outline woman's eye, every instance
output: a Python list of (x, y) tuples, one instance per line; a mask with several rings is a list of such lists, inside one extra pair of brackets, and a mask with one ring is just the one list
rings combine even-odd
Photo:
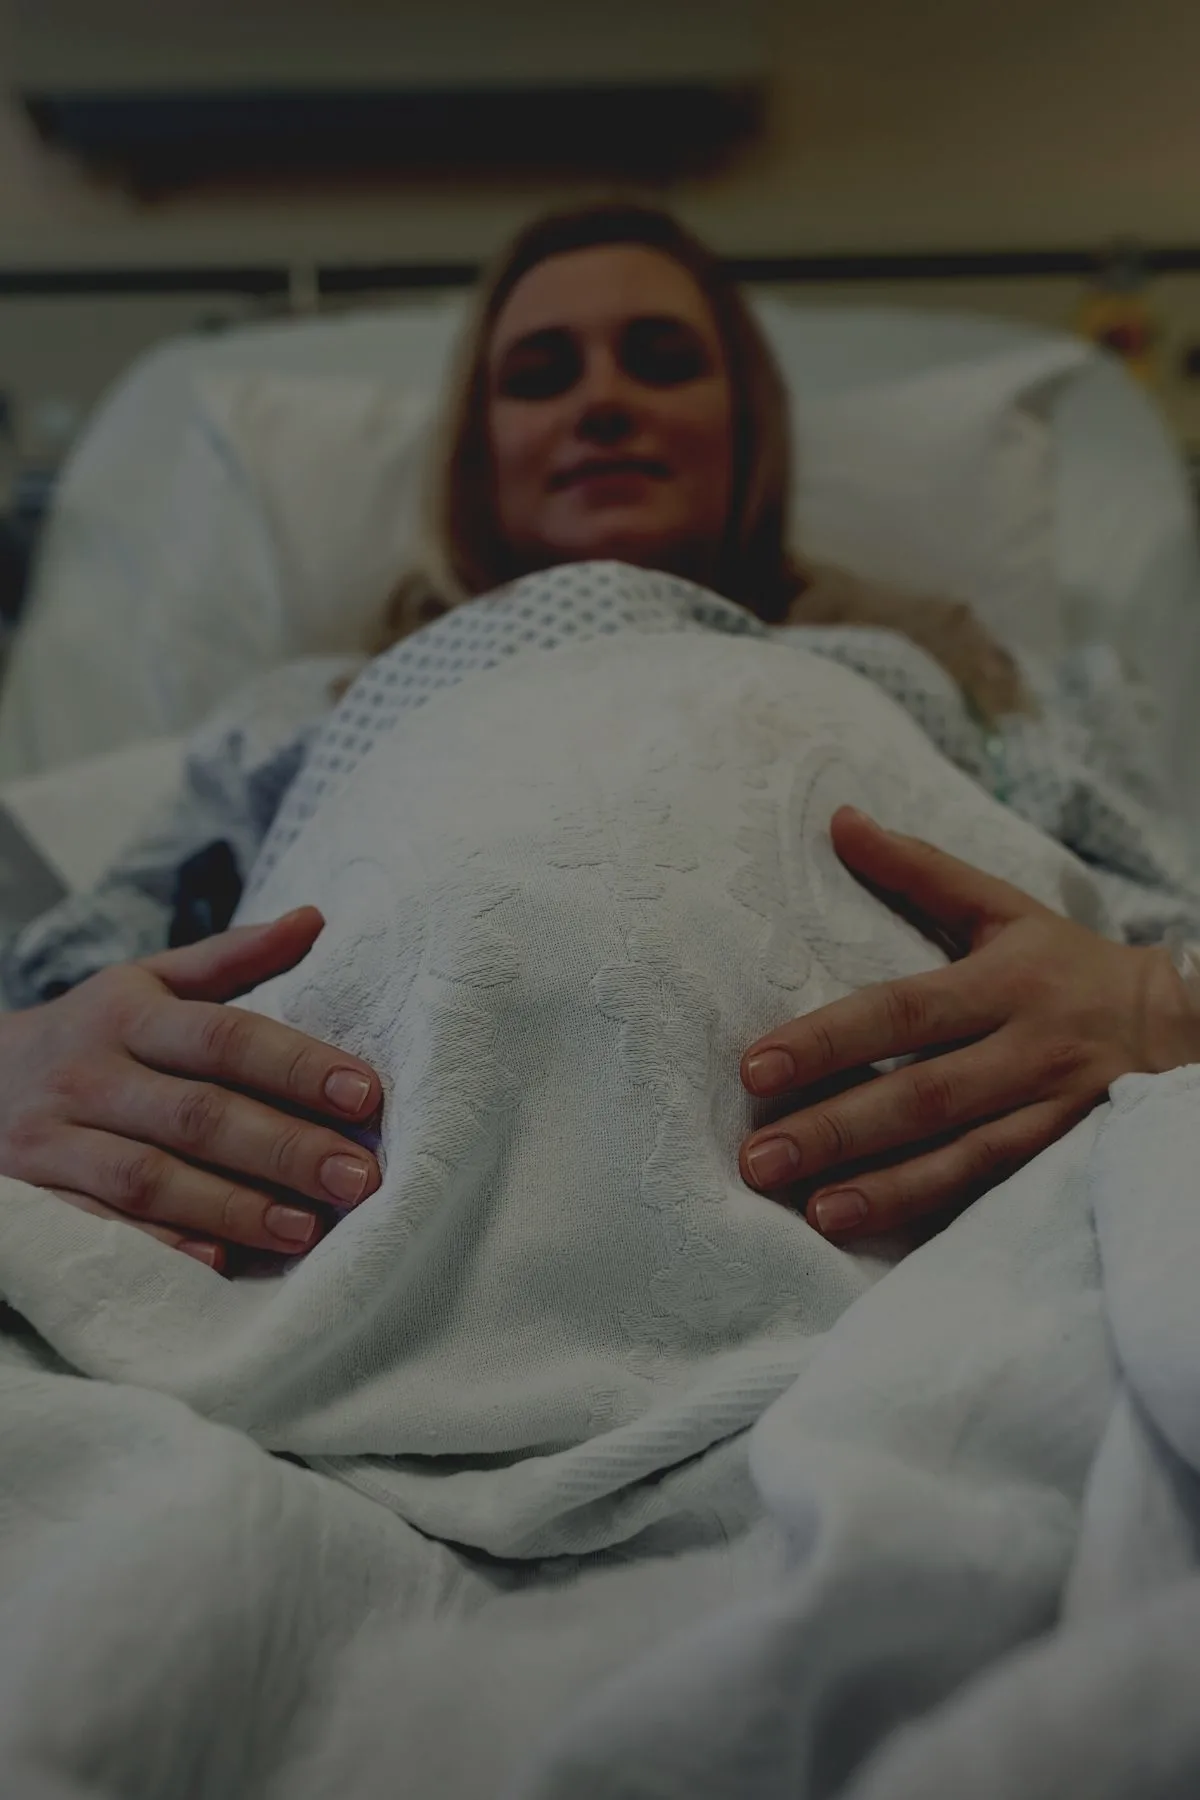
[(623, 360), (629, 373), (646, 384), (663, 386), (676, 385), (697, 379), (709, 371), (709, 359), (705, 346), (691, 331), (670, 321), (633, 321), (626, 332), (623, 347)]
[(581, 365), (578, 353), (568, 343), (519, 349), (504, 360), (499, 374), (498, 391), (503, 397), (527, 400), (542, 400), (556, 397), (566, 392), (580, 376)]

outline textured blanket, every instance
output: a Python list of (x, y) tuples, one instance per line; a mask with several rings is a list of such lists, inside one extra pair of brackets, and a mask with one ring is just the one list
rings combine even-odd
[[(312, 900), (329, 921), (312, 957), (247, 1003), (354, 1049), (384, 1077), (383, 1188), (292, 1270), (232, 1284), (148, 1241), (8, 1182), (0, 1205), (0, 1291), (15, 1315), (0, 1348), (0, 1790), (75, 1780), (86, 1794), (522, 1796), (1029, 1793), (1161, 1794), (1198, 1743), (1169, 1709), (1178, 1676), (1165, 1645), (1188, 1629), (1189, 1487), (1200, 1349), (1180, 1297), (1200, 1160), (1200, 1100), (1189, 1075), (1140, 1084), (907, 1260), (896, 1245), (844, 1252), (739, 1183), (735, 1148), (753, 1118), (735, 1074), (742, 1047), (773, 1024), (872, 980), (932, 966), (935, 953), (844, 874), (827, 843), (830, 812), (850, 801), (1103, 925), (1103, 903), (1087, 871), (943, 760), (905, 713), (856, 675), (779, 642), (645, 631), (479, 672), (394, 725), (304, 823), (255, 894), (255, 917)], [(1180, 1738), (1165, 1763), (1137, 1716), (1123, 1722), (1134, 1773), (1123, 1787), (1077, 1721), (1152, 1652), (1164, 1718)], [(1064, 1716), (1046, 1716), (1042, 1668), (1062, 1684)], [(1145, 1594), (1171, 1618), (1140, 1629)]]

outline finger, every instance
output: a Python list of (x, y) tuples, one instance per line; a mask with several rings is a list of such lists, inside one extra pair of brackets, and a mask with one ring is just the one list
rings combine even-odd
[(372, 1117), (382, 1104), (382, 1089), (373, 1069), (358, 1059), (273, 1020), (234, 1006), (191, 1001), (177, 1005), (166, 1002), (142, 1009), (130, 1028), (126, 1046), (139, 1061), (160, 1071), (245, 1088), (311, 1112), (362, 1122)]
[(248, 1096), (209, 1082), (182, 1080), (113, 1059), (98, 1071), (90, 1090), (77, 1095), (75, 1120), (82, 1126), (118, 1127), (125, 1136), (182, 1154), (187, 1160), (230, 1172), (239, 1181), (285, 1188), (308, 1198), (345, 1207), (357, 1205), (379, 1186), (379, 1169), (374, 1157), (331, 1129), (276, 1110)]
[(1046, 914), (1048, 909), (1015, 886), (992, 876), (922, 840), (888, 831), (852, 808), (841, 808), (832, 816), (831, 835), (836, 851), (851, 872), (896, 910), (920, 915), (958, 942), (974, 947), (988, 928), (1033, 914)]
[(234, 927), (190, 946), (149, 957), (140, 965), (163, 981), (178, 999), (230, 1000), (296, 965), (308, 952), (325, 924), (321, 914), (315, 907), (302, 907), (266, 924)]
[(122, 1224), (126, 1229), (136, 1230), (186, 1255), (219, 1272), (224, 1268), (225, 1252), (221, 1245), (203, 1240), (191, 1238), (185, 1234), (167, 1227), (135, 1222), (111, 1207), (89, 1195), (60, 1188), (48, 1189), (75, 1209)]
[(739, 1160), (748, 1183), (765, 1192), (897, 1149), (908, 1149), (992, 1116), (1009, 1113), (1037, 1098), (1044, 1090), (1044, 1070), (1021, 1033), (1010, 1027), (975, 1043), (893, 1071), (782, 1118), (746, 1139)]
[(44, 1168), (37, 1147), (29, 1148), (21, 1178), (32, 1183), (90, 1195), (136, 1223), (169, 1227), (189, 1236), (198, 1233), (225, 1242), (294, 1256), (310, 1248), (321, 1234), (322, 1224), (312, 1210), (280, 1202), (224, 1176), (186, 1164), (156, 1146), (78, 1126), (67, 1131), (57, 1130), (46, 1146)]
[(825, 1235), (840, 1239), (884, 1232), (953, 1208), (960, 1208), (1001, 1183), (1062, 1135), (1087, 1110), (1059, 1100), (1040, 1102), (978, 1126), (955, 1139), (904, 1162), (855, 1176), (849, 1183), (827, 1187), (812, 1196), (805, 1212), (810, 1222)]
[(977, 979), (969, 960), (929, 973), (866, 987), (829, 1005), (785, 1023), (749, 1047), (741, 1060), (741, 1080), (751, 1094), (775, 1096), (875, 1062), (981, 1036), (1004, 1023), (995, 999)]

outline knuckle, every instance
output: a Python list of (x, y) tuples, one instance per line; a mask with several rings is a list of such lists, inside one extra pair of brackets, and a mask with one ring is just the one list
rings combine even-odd
[(817, 1070), (832, 1070), (837, 1066), (838, 1058), (837, 1049), (832, 1035), (827, 1025), (819, 1020), (812, 1020), (808, 1026), (808, 1035), (812, 1048), (811, 1064)]
[(201, 1029), (200, 1040), (202, 1052), (218, 1067), (232, 1069), (239, 1067), (245, 1059), (253, 1033), (253, 1023), (249, 1016), (233, 1008), (224, 1008), (206, 1017)]
[(998, 1144), (985, 1132), (974, 1136), (966, 1148), (963, 1169), (963, 1181), (964, 1197), (977, 1197), (998, 1185), (1019, 1167), (1025, 1158), (1010, 1145)]
[(173, 1135), (185, 1150), (200, 1150), (210, 1147), (220, 1134), (228, 1114), (229, 1096), (213, 1086), (196, 1085), (187, 1089), (175, 1106), (172, 1123)]
[(1044, 1085), (1056, 1090), (1075, 1086), (1085, 1071), (1088, 1059), (1085, 1045), (1075, 1038), (1058, 1037), (1049, 1041), (1043, 1048), (1040, 1059), (1041, 1074)]
[(844, 1116), (835, 1111), (818, 1111), (814, 1116), (811, 1127), (812, 1137), (821, 1160), (828, 1165), (836, 1165), (853, 1159), (855, 1148), (855, 1139), (853, 1131)]
[(24, 1173), (38, 1166), (50, 1145), (52, 1133), (50, 1122), (36, 1114), (18, 1115), (10, 1122), (0, 1138), (0, 1170), (19, 1178)]
[(287, 1097), (296, 1100), (304, 1100), (320, 1091), (321, 1059), (318, 1051), (307, 1046), (300, 1046), (290, 1058), (284, 1077), (284, 1090)]
[(955, 1122), (957, 1114), (957, 1095), (955, 1083), (933, 1065), (924, 1065), (913, 1070), (910, 1080), (910, 1092), (915, 1116), (920, 1126), (934, 1133), (947, 1125)]
[(116, 1204), (122, 1209), (147, 1218), (156, 1212), (166, 1185), (169, 1164), (165, 1156), (149, 1146), (141, 1146), (118, 1157), (113, 1165), (112, 1182)]
[(77, 1104), (82, 1097), (86, 1078), (86, 1072), (83, 1064), (72, 1058), (57, 1064), (46, 1072), (42, 1087), (47, 1098), (69, 1109)]
[[(234, 1242), (242, 1242), (249, 1234), (248, 1196), (246, 1191), (235, 1184), (221, 1184), (213, 1206), (213, 1225), (205, 1229), (211, 1229), (213, 1235)], [(259, 1214), (264, 1210), (265, 1203), (259, 1203)]]
[(909, 983), (901, 982), (892, 984), (884, 990), (884, 1006), (889, 1027), (899, 1040), (913, 1039), (924, 1036), (930, 1024), (931, 1007), (923, 990)]
[(275, 1133), (267, 1152), (270, 1179), (290, 1186), (295, 1184), (295, 1180), (304, 1157), (305, 1144), (309, 1134), (304, 1125), (298, 1123), (285, 1125)]

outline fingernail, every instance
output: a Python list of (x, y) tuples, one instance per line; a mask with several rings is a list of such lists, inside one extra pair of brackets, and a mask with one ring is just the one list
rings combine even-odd
[(746, 1160), (754, 1182), (763, 1189), (778, 1186), (799, 1176), (800, 1156), (794, 1144), (786, 1137), (774, 1137), (760, 1141), (747, 1151)]
[(846, 806), (842, 810), (860, 824), (888, 836), (896, 836), (897, 834), (884, 825), (878, 820), (855, 807)]
[(344, 1154), (336, 1154), (325, 1159), (321, 1166), (321, 1181), (327, 1192), (335, 1199), (347, 1205), (357, 1204), (363, 1197), (370, 1179), (370, 1167), (358, 1158)]
[(264, 1223), (267, 1230), (281, 1241), (291, 1246), (304, 1247), (310, 1242), (317, 1229), (317, 1220), (313, 1215), (302, 1210), (280, 1205), (271, 1205), (264, 1216)]
[(796, 1069), (794, 1060), (788, 1052), (778, 1047), (753, 1053), (747, 1060), (746, 1072), (750, 1088), (761, 1093), (771, 1093), (794, 1083), (796, 1079)]
[(869, 1209), (864, 1196), (856, 1190), (836, 1190), (821, 1196), (814, 1201), (813, 1210), (817, 1227), (825, 1235), (834, 1235), (851, 1229), (862, 1222), (867, 1216)]
[(337, 1109), (350, 1114), (357, 1114), (365, 1104), (371, 1090), (371, 1084), (368, 1078), (360, 1072), (349, 1069), (337, 1069), (329, 1076), (324, 1085), (325, 1096)]
[(253, 928), (266, 932), (274, 930), (286, 923), (290, 923), (299, 918), (301, 914), (314, 910), (307, 906), (302, 906), (294, 908), (274, 919), (261, 922)]
[(187, 1242), (176, 1246), (181, 1253), (212, 1269), (216, 1269), (221, 1255), (219, 1247), (215, 1244), (196, 1242)]

